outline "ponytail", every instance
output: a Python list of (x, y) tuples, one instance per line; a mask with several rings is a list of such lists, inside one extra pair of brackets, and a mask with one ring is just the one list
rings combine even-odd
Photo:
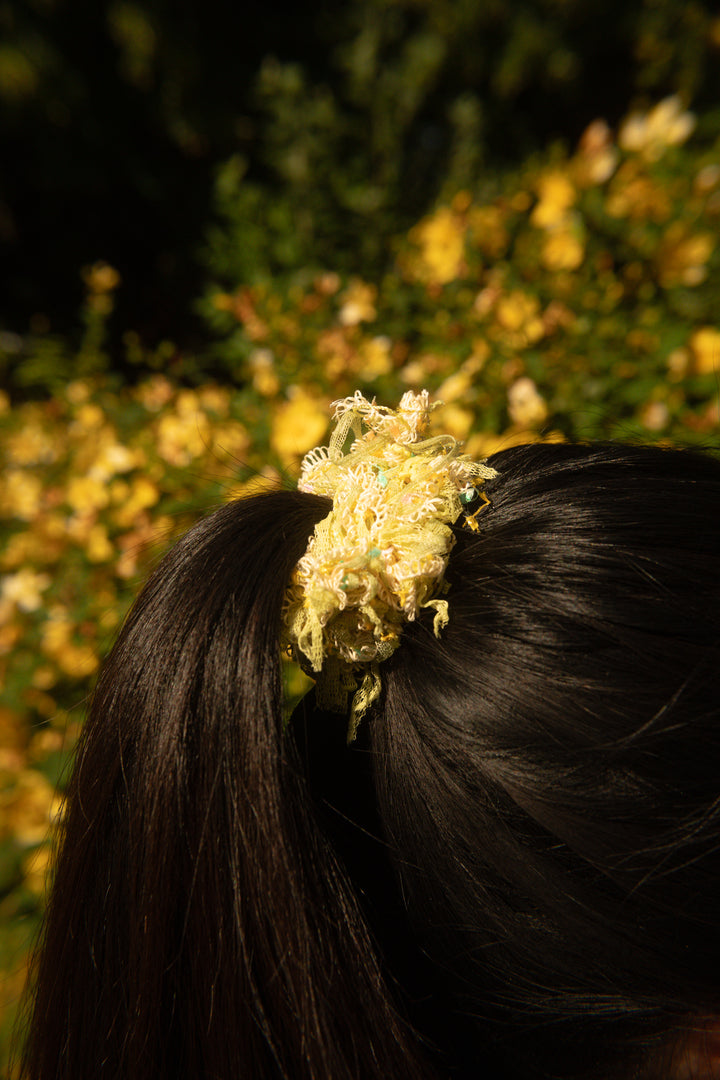
[(37, 970), (34, 1009), (22, 1075), (30, 1080), (79, 1080), (99, 1076), (138, 1080), (218, 1078), (304, 1078), (421, 1077), (425, 1073), (414, 1035), (391, 1002), (370, 935), (344, 871), (317, 823), (299, 756), (282, 720), (279, 631), (286, 584), (316, 522), (328, 512), (325, 499), (283, 491), (229, 504), (193, 529), (163, 561), (138, 600), (99, 679), (67, 797), (62, 842)]

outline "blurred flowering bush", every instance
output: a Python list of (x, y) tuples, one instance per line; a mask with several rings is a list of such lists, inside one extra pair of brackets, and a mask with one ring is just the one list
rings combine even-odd
[(437, 421), (479, 450), (493, 444), (488, 434), (504, 439), (551, 431), (568, 438), (668, 438), (686, 442), (711, 442), (718, 425), (717, 373), (720, 368), (720, 337), (717, 298), (720, 293), (720, 138), (707, 131), (693, 143), (695, 118), (672, 96), (646, 112), (629, 115), (615, 136), (602, 120), (589, 125), (572, 156), (555, 149), (497, 185), (497, 191), (461, 191), (422, 220), (398, 243), (394, 267), (378, 281), (363, 281), (328, 272), (210, 291), (204, 307), (219, 337), (218, 354), (235, 376), (246, 380), (271, 414), (286, 421), (275, 437), (290, 447), (294, 422), (300, 437), (314, 404), (361, 389), (392, 400), (401, 388), (429, 387), (448, 404)]
[[(257, 484), (294, 478), (301, 455), (326, 438), (330, 401), (358, 390), (392, 404), (404, 390), (427, 387), (446, 404), (433, 415), (438, 429), (454, 433), (478, 457), (518, 440), (609, 437), (718, 445), (720, 348), (720, 138), (711, 126), (694, 135), (695, 119), (674, 97), (627, 118), (615, 135), (601, 120), (589, 126), (573, 154), (553, 149), (494, 186), (458, 191), (397, 241), (392, 268), (375, 281), (340, 274), (333, 268), (289, 274), (272, 282), (229, 281), (209, 289), (202, 304), (216, 335), (214, 369), (224, 374), (223, 384), (181, 385), (164, 371), (128, 387), (104, 374), (103, 331), (118, 280), (112, 268), (99, 264), (86, 274), (85, 339), (79, 356), (58, 358), (45, 341), (25, 363), (25, 385), (54, 371), (55, 397), (13, 405), (0, 396), (2, 470), (0, 474), (0, 876), (0, 983), (7, 1004), (20, 993), (26, 937), (41, 909), (49, 830), (59, 817), (58, 793), (96, 671), (140, 582), (170, 541), (203, 511)], [(196, 358), (187, 369), (172, 349), (155, 353), (151, 364), (198, 379), (204, 363)], [(141, 347), (134, 335), (125, 335), (129, 354)]]
[[(0, 1070), (12, 1012), (24, 982), (24, 953), (41, 908), (51, 828), (58, 819), (59, 799), (70, 754), (82, 722), (84, 705), (98, 668), (142, 579), (173, 537), (187, 528), (200, 512), (244, 490), (244, 485), (278, 480), (280, 475), (266, 464), (261, 414), (226, 389), (210, 385), (195, 390), (181, 388), (160, 375), (118, 392), (104, 376), (73, 380), (52, 399), (11, 407), (7, 396), (0, 394), (1, 443), (0, 500), (0, 922)], [(248, 423), (252, 425), (257, 447), (251, 448)]]

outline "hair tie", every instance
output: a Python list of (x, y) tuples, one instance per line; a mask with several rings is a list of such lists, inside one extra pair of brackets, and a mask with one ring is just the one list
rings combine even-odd
[[(311, 450), (302, 461), (299, 490), (333, 498), (333, 509), (317, 526), (292, 576), (284, 617), (285, 638), (297, 659), (316, 677), (318, 706), (345, 713), (349, 695), (353, 694), (347, 740), (353, 741), (359, 721), (380, 692), (379, 663), (388, 658), (399, 645), (404, 622), (415, 620), (423, 609), (433, 609), (436, 637), (449, 620), (444, 574), (455, 539), (451, 527), (477, 496), (489, 502), (479, 491), (484, 481), (497, 475), (495, 470), (460, 453), (460, 445), (450, 434), (423, 438), (431, 411), (441, 403), (430, 404), (428, 391), (404, 393), (397, 411), (374, 404), (357, 391), (353, 396), (333, 403), (335, 427), (328, 446)], [(465, 523), (477, 529), (474, 514)], [(350, 436), (353, 440), (346, 453), (344, 447)]]

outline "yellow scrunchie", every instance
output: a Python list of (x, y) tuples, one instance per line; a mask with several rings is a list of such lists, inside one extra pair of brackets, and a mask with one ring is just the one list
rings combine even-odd
[[(451, 528), (485, 480), (497, 475), (495, 470), (460, 453), (460, 444), (449, 434), (422, 440), (432, 408), (427, 391), (404, 394), (396, 411), (369, 402), (358, 390), (354, 396), (334, 403), (335, 428), (328, 447), (313, 449), (303, 460), (298, 489), (333, 498), (333, 509), (317, 526), (292, 576), (284, 620), (287, 641), (318, 677), (318, 704), (331, 710), (346, 712), (349, 693), (354, 693), (347, 740), (352, 741), (363, 714), (380, 693), (379, 662), (388, 658), (399, 645), (403, 622), (414, 620), (423, 608), (433, 608), (436, 636), (449, 619), (448, 602), (437, 595), (445, 590), (444, 575), (454, 538)], [(346, 454), (343, 448), (351, 435), (353, 440)]]

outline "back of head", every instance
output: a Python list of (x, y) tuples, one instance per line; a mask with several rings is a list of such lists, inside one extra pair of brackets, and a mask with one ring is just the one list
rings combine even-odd
[(720, 467), (715, 460), (654, 449), (535, 446), (508, 450), (491, 461), (501, 475), (487, 487), (491, 499), (477, 534), (460, 533), (449, 567), (451, 618), (439, 641), (425, 622), (408, 626), (401, 650), (387, 663), (385, 707), (374, 715), (371, 733), (378, 801), (412, 925), (436, 965), (446, 995), (462, 1014), (490, 1023), (475, 1043), (499, 1058), (510, 1076), (621, 1075), (620, 1065), (687, 1016), (720, 1015), (720, 853)]
[(649, 1062), (682, 1025), (720, 1015), (720, 848), (718, 844), (720, 732), (720, 464), (710, 457), (655, 449), (551, 445), (512, 448), (495, 456), (476, 532), (457, 527), (446, 576), (449, 620), (439, 636), (428, 611), (404, 627), (399, 647), (381, 666), (382, 691), (348, 747), (345, 721), (305, 700), (288, 728), (282, 718), (279, 643), (287, 583), (328, 500), (288, 491), (231, 504), (197, 527), (158, 569), (132, 615), (101, 679), (69, 794), (66, 831), (37, 974), (36, 1004), (24, 1070), (32, 1080), (212, 1076), (369, 1078), (379, 1076), (620, 1077)]

